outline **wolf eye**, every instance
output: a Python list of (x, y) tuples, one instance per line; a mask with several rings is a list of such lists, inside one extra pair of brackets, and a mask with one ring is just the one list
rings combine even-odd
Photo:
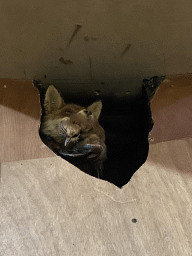
[(76, 134), (72, 136), (74, 137), (72, 138), (78, 138), (80, 134)]

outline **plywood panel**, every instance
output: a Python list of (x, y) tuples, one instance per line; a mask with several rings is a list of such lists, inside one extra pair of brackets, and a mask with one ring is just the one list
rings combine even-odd
[(189, 97), (192, 96), (192, 74), (185, 74), (183, 75), (171, 76), (167, 76), (160, 86), (152, 101), (151, 108), (153, 113), (157, 112), (162, 109), (169, 106), (179, 102), (181, 100)]
[(152, 131), (150, 137), (153, 140), (149, 142), (152, 143), (157, 143), (165, 141), (175, 140), (185, 138), (191, 138), (192, 136), (192, 128), (191, 130), (192, 124), (192, 96), (181, 100), (169, 106), (168, 106), (153, 114), (154, 126)]
[(150, 143), (156, 143), (190, 137), (192, 137), (192, 83), (192, 77), (191, 73), (186, 75), (174, 76), (167, 77), (161, 85), (154, 98), (151, 104), (152, 114), (154, 122), (154, 126), (150, 136), (152, 140), (151, 139)]
[[(190, 0), (178, 0), (162, 1), (158, 2), (150, 0), (145, 1), (137, 0), (133, 1), (129, 0), (119, 1), (103, 1), (99, 0), (96, 2), (88, 0), (80, 1), (73, 0), (69, 1), (48, 0), (47, 2), (41, 0), (27, 1), (20, 0), (14, 1), (1, 0), (1, 6), (0, 15), (2, 22), (0, 23), (1, 39), (1, 45), (0, 58), (1, 56), (0, 70), (1, 77), (24, 79), (43, 79), (45, 74), (49, 79), (91, 79), (90, 71), (89, 56), (92, 61), (92, 75), (94, 79), (114, 79), (131, 78), (141, 79), (156, 75), (174, 74), (187, 73), (191, 72), (192, 55), (191, 44), (192, 40), (191, 25), (191, 17), (192, 5)], [(70, 39), (79, 23), (82, 27), (69, 45)], [(132, 44), (130, 48), (122, 58), (122, 54), (128, 44)], [(72, 61), (64, 63), (60, 62), (60, 58)], [(87, 36), (90, 40), (83, 40)]]
[(1, 206), (0, 211), (1, 218), (0, 239), (2, 243), (1, 255), (84, 255), (154, 256), (181, 255), (188, 256), (192, 255), (191, 217), (192, 193), (192, 139), (178, 141), (162, 143), (150, 146), (150, 152), (148, 160), (137, 172), (129, 183), (121, 190), (107, 182), (88, 176), (58, 157), (43, 159), (23, 161), (2, 164)]
[[(0, 80), (0, 104), (16, 111), (32, 117), (35, 119), (39, 119), (40, 117), (40, 109), (38, 91), (32, 84), (32, 81), (23, 80), (1, 79)], [(0, 114), (4, 115), (3, 112)]]
[(0, 162), (11, 161), (36, 158), (43, 157), (53, 156), (54, 155), (41, 141), (38, 134), (38, 129), (40, 117), (40, 106), (39, 101), (38, 90), (33, 87), (31, 81), (22, 81), (6, 79), (0, 79), (0, 115), (1, 119), (0, 126), (0, 139), (1, 143), (0, 152)]

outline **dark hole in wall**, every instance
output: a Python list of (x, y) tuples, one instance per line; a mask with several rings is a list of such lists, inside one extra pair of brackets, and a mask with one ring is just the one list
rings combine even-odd
[[(83, 106), (87, 106), (97, 100), (102, 100), (103, 105), (100, 117), (99, 122), (105, 131), (107, 151), (107, 159), (104, 161), (102, 173), (99, 178), (110, 182), (121, 188), (124, 185), (128, 182), (136, 171), (147, 159), (149, 147), (148, 138), (148, 133), (152, 130), (153, 124), (150, 106), (150, 100), (153, 96), (157, 88), (165, 77), (158, 78), (156, 77), (149, 80), (145, 79), (143, 83), (141, 82), (136, 85), (132, 86), (127, 82), (116, 82), (118, 83), (105, 82), (105, 88), (101, 82), (92, 84), (86, 83), (67, 82), (61, 83), (55, 83), (55, 87), (57, 88), (61, 95), (67, 103), (74, 103)], [(39, 89), (42, 112), (42, 117), (44, 112), (44, 108), (43, 104), (47, 86), (46, 84), (42, 84), (38, 81), (34, 81), (34, 85)], [(65, 159), (76, 166), (81, 169), (81, 165), (78, 163), (83, 160), (76, 158), (75, 160), (61, 156)], [(98, 178), (98, 172), (89, 172), (89, 174), (97, 178)], [(46, 144), (46, 140), (40, 133), (42, 141)]]

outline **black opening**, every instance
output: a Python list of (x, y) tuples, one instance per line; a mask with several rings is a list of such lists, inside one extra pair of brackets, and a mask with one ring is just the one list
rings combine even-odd
[[(55, 86), (63, 97), (65, 102), (78, 104), (83, 106), (87, 106), (97, 100), (102, 100), (103, 106), (99, 120), (100, 124), (105, 129), (107, 152), (107, 160), (104, 161), (103, 165), (102, 176), (99, 177), (114, 184), (120, 188), (128, 182), (136, 171), (141, 167), (146, 160), (148, 155), (149, 146), (148, 139), (148, 134), (152, 129), (153, 123), (150, 106), (150, 101), (158, 87), (164, 78), (160, 77), (161, 78), (154, 77), (149, 80), (145, 79), (143, 83), (138, 83), (135, 87), (125, 82), (121, 86), (108, 83), (106, 86), (105, 90), (96, 89), (94, 88), (99, 88), (99, 83), (91, 85), (87, 83), (82, 83), (77, 85), (77, 83), (66, 83), (59, 84), (55, 83)], [(47, 85), (35, 80), (34, 85), (39, 89), (42, 112), (43, 116), (43, 104)], [(61, 156), (81, 169), (78, 161), (82, 161), (82, 159), (76, 159), (73, 161), (68, 157)], [(90, 174), (98, 178), (98, 173), (94, 173)]]

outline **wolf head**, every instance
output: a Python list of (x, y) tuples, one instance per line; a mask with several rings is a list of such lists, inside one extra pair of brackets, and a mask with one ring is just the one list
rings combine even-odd
[[(94, 149), (100, 149), (100, 151), (103, 151), (105, 147), (104, 140), (105, 142), (105, 134), (103, 129), (100, 125), (98, 121), (101, 112), (102, 106), (102, 102), (100, 101), (95, 102), (86, 108), (79, 106), (75, 104), (66, 104), (55, 87), (52, 85), (50, 85), (47, 90), (45, 94), (44, 105), (44, 114), (42, 118), (40, 128), (40, 133), (44, 136), (40, 136), (45, 138), (44, 143), (50, 148), (56, 153), (60, 153), (70, 151), (77, 146), (79, 150), (83, 145), (85, 150), (85, 144), (94, 145)], [(84, 152), (86, 152), (87, 148)]]

